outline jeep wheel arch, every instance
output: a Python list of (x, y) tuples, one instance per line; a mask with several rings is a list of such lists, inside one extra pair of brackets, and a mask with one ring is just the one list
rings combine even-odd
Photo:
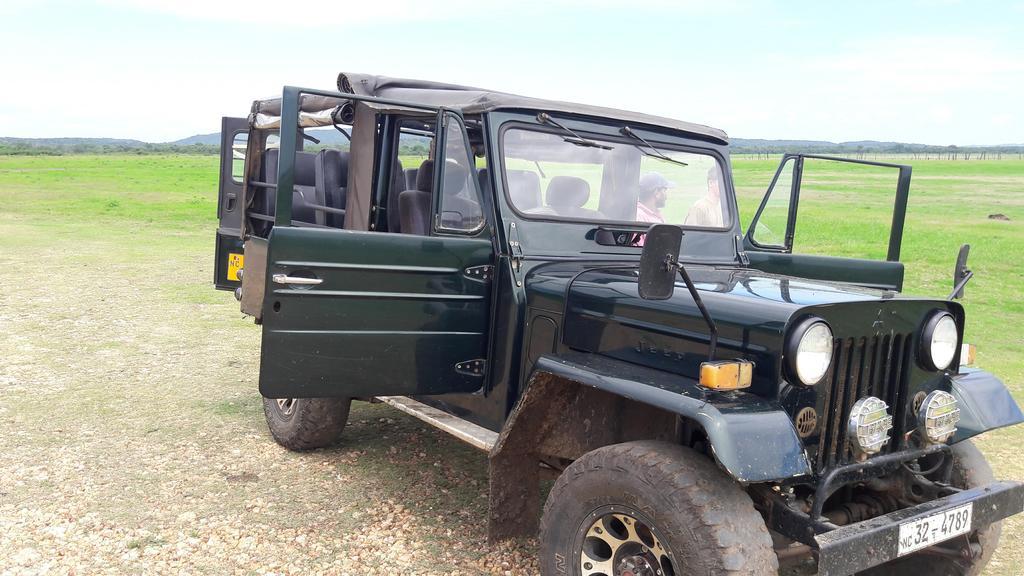
[[(707, 436), (709, 450), (724, 472), (741, 484), (775, 481), (810, 475), (811, 469), (790, 417), (780, 409), (752, 395), (745, 399), (742, 411), (731, 411), (708, 401), (696, 383), (679, 376), (595, 355), (569, 353), (542, 356), (537, 362), (523, 394), (512, 411), (490, 455), (490, 510), (489, 535), (491, 539), (533, 534), (539, 518), (539, 458), (543, 456), (573, 460), (599, 447), (636, 440), (677, 441), (676, 422), (678, 415), (698, 425)], [(755, 436), (764, 442), (749, 442)]]

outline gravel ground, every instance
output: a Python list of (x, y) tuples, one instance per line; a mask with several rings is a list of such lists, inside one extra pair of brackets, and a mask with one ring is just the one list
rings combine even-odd
[(243, 319), (229, 293), (215, 293), (210, 285), (209, 241), (112, 231), (112, 238), (82, 238), (74, 229), (48, 230), (17, 223), (0, 213), (2, 234), (19, 242), (0, 244), (0, 402), (0, 575), (13, 574), (535, 574), (533, 541), (491, 546), (485, 542), (486, 456), (388, 407), (356, 402), (343, 440), (336, 448), (293, 455), (277, 446), (266, 431), (256, 388), (259, 329)]
[[(0, 576), (30, 574), (322, 574), (355, 575), (536, 574), (534, 541), (486, 544), (486, 455), (385, 406), (356, 403), (342, 442), (334, 448), (296, 455), (277, 446), (266, 431), (257, 390), (259, 329), (239, 314), (233, 297), (210, 287), (212, 234), (207, 228), (173, 229), (88, 222), (31, 220), (0, 212), (0, 485)], [(1020, 477), (1018, 445), (1009, 431), (997, 431), (979, 440), (1002, 478)], [(1020, 575), (1022, 522), (1018, 516), (1004, 527), (1003, 544), (985, 574)]]

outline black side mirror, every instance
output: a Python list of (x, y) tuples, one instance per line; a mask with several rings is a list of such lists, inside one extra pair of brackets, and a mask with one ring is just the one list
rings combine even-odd
[(960, 247), (953, 275), (953, 291), (949, 299), (956, 299), (963, 298), (964, 294), (964, 287), (973, 274), (967, 267), (967, 261), (970, 248), (969, 244), (965, 244)]
[(644, 237), (644, 244), (640, 263), (638, 287), (639, 293), (642, 298), (650, 300), (664, 300), (673, 296), (676, 277), (678, 273), (677, 263), (682, 241), (682, 230), (679, 226), (664, 224), (656, 224), (651, 226)]

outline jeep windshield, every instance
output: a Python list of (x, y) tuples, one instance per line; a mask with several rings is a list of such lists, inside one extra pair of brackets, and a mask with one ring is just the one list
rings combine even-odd
[(512, 127), (503, 133), (502, 149), (509, 199), (516, 210), (528, 218), (573, 220), (637, 225), (643, 228), (655, 223), (677, 224), (684, 227), (726, 231), (731, 226), (730, 203), (723, 181), (721, 163), (711, 154), (667, 148), (635, 137), (627, 141), (596, 140), (601, 146), (580, 146), (560, 132)]

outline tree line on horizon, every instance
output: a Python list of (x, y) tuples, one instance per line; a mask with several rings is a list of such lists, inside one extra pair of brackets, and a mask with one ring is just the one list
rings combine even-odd
[[(851, 156), (857, 158), (895, 155), (921, 159), (972, 160), (993, 160), (1007, 158), (1024, 159), (1024, 145), (982, 146), (943, 146), (886, 142), (857, 142), (841, 143), (783, 140), (750, 140), (732, 139), (730, 149), (732, 154), (767, 158), (786, 153), (825, 154)], [(57, 156), (61, 155), (104, 154), (145, 155), (174, 154), (219, 155), (220, 145), (203, 143), (146, 143), (141, 141), (79, 138), (54, 139), (0, 138), (0, 155)], [(399, 153), (403, 155), (424, 155), (427, 151), (427, 144), (411, 143), (401, 147)], [(326, 146), (347, 148), (347, 143), (339, 146), (330, 144)], [(324, 146), (308, 145), (308, 149), (316, 149)]]

